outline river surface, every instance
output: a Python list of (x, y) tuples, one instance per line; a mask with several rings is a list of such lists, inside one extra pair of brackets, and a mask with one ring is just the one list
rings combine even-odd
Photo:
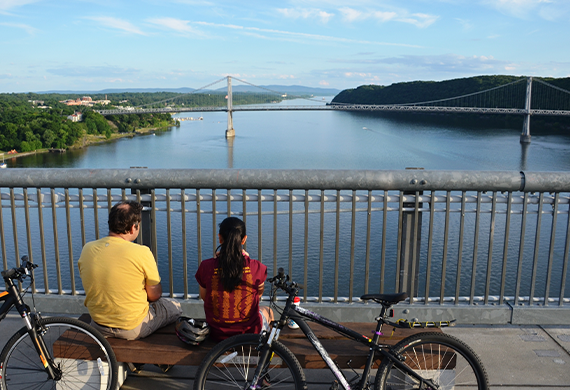
[[(310, 111), (260, 111), (256, 112), (234, 112), (235, 139), (226, 141), (227, 113), (186, 113), (175, 115), (179, 117), (203, 117), (203, 120), (183, 121), (180, 126), (150, 134), (95, 145), (61, 154), (44, 153), (6, 161), (10, 167), (105, 168), (126, 168), (137, 166), (152, 168), (335, 169), (403, 169), (411, 167), (440, 170), (488, 170), (565, 171), (570, 169), (570, 132), (531, 125), (532, 144), (520, 145), (519, 139), (522, 128), (522, 118), (509, 122), (469, 117), (394, 115), (365, 112)], [(316, 295), (319, 241), (318, 236), (309, 238), (309, 284), (313, 286), (309, 294)], [(507, 296), (513, 292), (517, 269), (517, 233), (513, 233), (507, 271)], [(334, 220), (325, 230), (325, 274), (333, 275), (334, 249)], [(433, 280), (441, 278), (441, 268), (434, 259), (442, 258), (443, 220), (435, 233)], [(358, 235), (357, 242), (355, 280), (364, 277), (364, 235)], [(194, 264), (188, 271), (191, 292), (197, 289), (193, 276), (195, 271), (196, 243), (188, 237), (189, 264)], [(530, 269), (533, 261), (532, 246), (534, 232), (533, 219), (529, 216), (525, 268)], [(485, 289), (486, 255), (481, 252), (478, 265), (477, 296)], [(497, 291), (500, 285), (501, 266), (498, 260), (493, 263), (492, 293)], [(341, 275), (348, 274), (348, 244), (341, 246)], [(555, 272), (560, 271), (564, 240), (557, 240)], [(539, 270), (544, 269), (548, 236), (546, 227), (541, 238), (543, 244)], [(469, 295), (469, 265), (465, 263), (461, 294)], [(252, 224), (248, 250), (256, 254), (254, 216), (247, 223)], [(180, 268), (180, 243), (173, 239), (175, 268)], [(466, 237), (473, 236), (474, 214), (466, 218)], [(445, 280), (447, 285), (454, 286), (456, 278), (451, 262)], [(527, 295), (531, 283), (527, 272), (521, 288), (521, 295)], [(537, 291), (544, 291), (545, 271), (537, 275)], [(287, 238), (280, 245), (279, 255), (287, 263)], [(463, 248), (466, 258), (473, 250), (473, 243), (467, 237)], [(457, 242), (450, 244), (449, 259), (457, 258)], [(396, 222), (387, 234), (395, 239), (388, 241), (388, 245), (394, 246), (396, 234)], [(213, 244), (205, 232), (203, 246), (208, 253)], [(560, 283), (559, 276), (553, 283), (550, 294), (558, 294)], [(164, 280), (168, 274), (168, 264), (158, 262)], [(497, 236), (494, 252), (502, 253), (502, 240)], [(302, 258), (303, 237), (299, 237), (295, 244)], [(176, 292), (183, 291), (183, 282), (178, 278), (174, 283)], [(292, 101), (279, 103), (287, 105), (305, 105), (307, 101)], [(159, 250), (159, 258), (167, 258), (165, 244)], [(354, 296), (363, 293), (361, 283), (357, 283)], [(371, 280), (370, 291), (377, 291), (379, 283)], [(339, 294), (346, 296), (348, 291), (344, 281)], [(79, 257), (80, 247), (74, 243), (74, 258)], [(425, 260), (427, 245), (421, 244), (421, 255)], [(565, 216), (560, 222), (560, 233), (565, 231)], [(370, 269), (379, 269), (377, 255)], [(325, 286), (324, 295), (332, 295), (331, 286)], [(379, 244), (373, 242), (372, 253), (378, 252)], [(159, 235), (164, 235), (165, 226), (158, 226)], [(395, 272), (392, 262), (386, 272)], [(430, 294), (439, 295), (437, 285)], [(271, 262), (272, 255), (268, 253), (264, 260)], [(102, 236), (105, 222), (101, 213)], [(451, 224), (454, 230), (458, 229), (456, 220)], [(279, 230), (288, 231), (286, 222)], [(422, 268), (420, 278), (424, 278), (426, 270)], [(392, 291), (393, 286), (386, 285), (386, 291)], [(349, 226), (348, 216), (341, 216)], [(266, 243), (263, 249), (270, 248), (272, 243)], [(4, 213), (7, 224), (10, 213)], [(159, 242), (168, 240), (164, 237), (159, 237)], [(48, 239), (48, 253), (52, 250)], [(51, 269), (49, 278), (55, 278)], [(270, 232), (263, 239), (270, 239)]]
[[(516, 170), (545, 171), (570, 169), (570, 135), (568, 131), (534, 128), (531, 121), (532, 144), (523, 146), (519, 142), (522, 125), (496, 126), (495, 121), (475, 120), (426, 120), (414, 115), (407, 117), (395, 117), (365, 112), (309, 111), (262, 111), (258, 112), (234, 112), (233, 117), (236, 136), (234, 140), (226, 140), (227, 114), (223, 112), (185, 113), (176, 116), (204, 118), (200, 121), (182, 121), (180, 128), (174, 127), (167, 131), (90, 146), (84, 149), (69, 151), (63, 155), (40, 154), (7, 161), (9, 167), (128, 168), (134, 166), (145, 166), (149, 168), (210, 168), (327, 169), (403, 169), (407, 167), (448, 170)], [(279, 104), (306, 105), (307, 101), (290, 100)]]

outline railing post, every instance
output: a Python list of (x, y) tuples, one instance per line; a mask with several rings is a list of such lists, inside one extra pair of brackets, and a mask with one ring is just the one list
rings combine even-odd
[(530, 143), (531, 141), (530, 128), (531, 106), (532, 79), (532, 77), (527, 77), (527, 85), (525, 103), (525, 108), (526, 112), (524, 120), (523, 129), (520, 138), (520, 143)]
[[(143, 209), (141, 217), (141, 227), (139, 235), (137, 242), (150, 248), (156, 259), (156, 241), (153, 236), (155, 231), (153, 224), (152, 211), (154, 207), (154, 198), (149, 201), (143, 201), (139, 202), (143, 205)], [(137, 194), (137, 190), (139, 195), (140, 196), (154, 193), (150, 190), (152, 189), (140, 189), (139, 190), (131, 189), (131, 194)], [(131, 169), (136, 168), (140, 168), (145, 169), (148, 167), (131, 167)], [(135, 179), (135, 182), (139, 179)]]
[(418, 210), (422, 208), (423, 204), (419, 202), (419, 196), (423, 195), (423, 191), (413, 192), (415, 191), (404, 191), (402, 195), (415, 195), (415, 202), (403, 202), (402, 223), (402, 232), (400, 256), (400, 271), (399, 280), (400, 292), (407, 292), (410, 298), (416, 297), (418, 293), (418, 287), (420, 263), (421, 232), (422, 220), (422, 213)]
[(226, 134), (226, 138), (235, 137), (235, 131), (233, 127), (233, 119), (232, 114), (233, 110), (232, 95), (232, 87), (231, 76), (227, 76), (227, 106), (228, 120)]

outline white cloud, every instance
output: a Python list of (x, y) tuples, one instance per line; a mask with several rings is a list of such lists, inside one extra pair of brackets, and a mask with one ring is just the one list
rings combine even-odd
[(186, 35), (190, 34), (195, 35), (202, 35), (202, 33), (197, 30), (190, 25), (190, 21), (187, 21), (179, 19), (167, 17), (159, 18), (148, 19), (147, 22), (176, 31), (177, 32)]
[(486, 5), (501, 12), (515, 17), (524, 19), (536, 14), (547, 20), (555, 20), (570, 12), (570, 3), (566, 0), (481, 0), (482, 4)]
[(319, 85), (324, 86), (328, 86), (330, 85), (329, 82), (325, 81), (326, 80), (321, 80), (320, 82), (319, 80)]
[(123, 31), (129, 33), (141, 35), (148, 35), (131, 23), (125, 20), (113, 17), (86, 17), (86, 19), (92, 20), (104, 26)]
[(372, 11), (368, 10), (362, 11), (352, 8), (344, 7), (339, 9), (339, 11), (343, 16), (343, 20), (348, 23), (351, 23), (368, 19), (375, 19), (380, 22), (396, 21), (415, 25), (416, 27), (423, 28), (427, 27), (434, 23), (439, 17), (434, 15), (419, 13), (411, 14), (404, 10), (394, 11)]
[[(337, 43), (354, 43), (374, 45), (393, 46), (416, 48), (421, 48), (421, 46), (415, 45), (395, 43), (360, 40), (357, 40), (331, 36), (285, 31), (282, 30), (266, 29), (236, 25), (221, 24), (208, 22), (194, 22), (199, 25), (218, 28), (226, 28), (242, 32), (244, 34), (259, 34), (257, 33), (271, 34), (272, 36), (283, 37), (291, 39), (296, 39), (302, 42), (306, 42), (307, 40), (318, 41), (325, 41)], [(264, 35), (259, 37), (267, 38)]]
[(312, 9), (290, 8), (286, 8), (284, 9), (277, 9), (278, 12), (285, 17), (295, 19), (301, 18), (304, 19), (317, 19), (321, 22), (325, 24), (335, 15), (319, 9)]
[(37, 29), (31, 26), (25, 24), (9, 23), (0, 23), (0, 25), (6, 26), (9, 27), (19, 28), (25, 30), (28, 34), (33, 35), (38, 31)]
[(6, 11), (13, 8), (19, 7), (39, 1), (40, 0), (0, 0), (0, 11)]

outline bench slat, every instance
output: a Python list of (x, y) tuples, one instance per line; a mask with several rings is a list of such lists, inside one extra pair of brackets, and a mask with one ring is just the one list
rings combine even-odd
[[(175, 325), (171, 324), (160, 329), (148, 337), (140, 340), (126, 340), (115, 338), (107, 338), (112, 347), (119, 362), (198, 366), (210, 350), (217, 344), (213, 340), (207, 340), (198, 346), (187, 345), (177, 338), (174, 331)], [(345, 338), (337, 333), (319, 324), (310, 323), (311, 327), (333, 360), (342, 368), (348, 368), (347, 362), (351, 360), (350, 367), (363, 369), (369, 349), (364, 345)], [(289, 348), (297, 358), (303, 368), (326, 368), (326, 364), (304, 335), (301, 330), (293, 330), (286, 327), (281, 333), (279, 340)], [(385, 326), (384, 333), (380, 340), (382, 344), (394, 345), (404, 338), (414, 334), (426, 331), (426, 329), (418, 329), (396, 328), (392, 335), (392, 327)], [(375, 323), (345, 323), (344, 325), (366, 336), (371, 336), (375, 328)], [(79, 319), (90, 324), (91, 319), (88, 314), (83, 314)], [(439, 329), (430, 327), (429, 331), (442, 331)]]

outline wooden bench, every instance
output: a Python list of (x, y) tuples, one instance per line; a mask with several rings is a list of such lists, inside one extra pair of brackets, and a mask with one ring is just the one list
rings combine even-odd
[[(198, 346), (191, 346), (179, 340), (174, 331), (174, 323), (158, 330), (151, 335), (143, 339), (130, 341), (114, 338), (107, 339), (111, 345), (119, 362), (170, 365), (181, 365), (198, 366), (217, 342), (207, 339)], [(347, 362), (351, 361), (350, 368), (363, 368), (369, 349), (364, 345), (343, 337), (337, 333), (318, 324), (309, 324), (333, 360), (342, 368), (348, 368)], [(312, 369), (319, 369), (327, 367), (323, 360), (307, 339), (301, 330), (292, 330), (285, 327), (280, 335), (279, 341), (286, 345), (297, 358), (303, 368)], [(385, 335), (380, 338), (381, 344), (394, 345), (404, 338), (417, 333), (428, 331), (442, 332), (439, 328), (419, 329), (396, 328), (392, 335), (392, 328), (386, 325), (383, 330)], [(371, 336), (375, 329), (375, 323), (344, 323), (343, 325), (364, 335)], [(91, 320), (89, 314), (83, 314), (79, 319), (90, 324)]]

